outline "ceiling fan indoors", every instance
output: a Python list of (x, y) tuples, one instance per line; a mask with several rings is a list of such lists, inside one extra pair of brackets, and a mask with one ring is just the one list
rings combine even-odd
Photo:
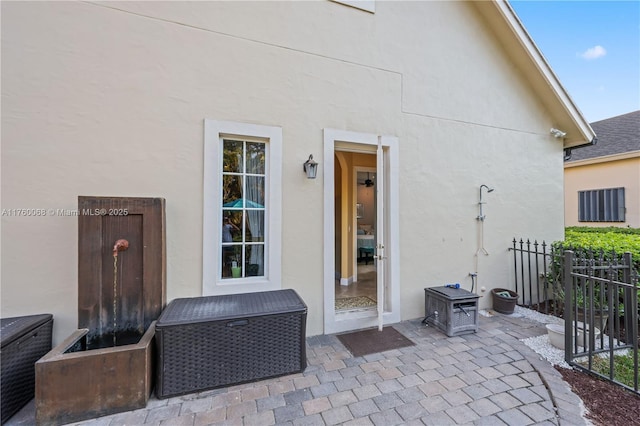
[(368, 171), (367, 174), (367, 179), (363, 182), (357, 182), (361, 185), (363, 185), (367, 187), (372, 187), (376, 184), (375, 183), (370, 177), (370, 173)]

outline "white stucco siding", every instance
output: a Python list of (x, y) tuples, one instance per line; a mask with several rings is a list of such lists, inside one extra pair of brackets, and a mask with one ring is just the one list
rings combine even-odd
[[(424, 309), (421, 299), (424, 287), (458, 282), (469, 290), (471, 286), (470, 272), (478, 272), (478, 286), (488, 288), (480, 302), (482, 307), (491, 307), (489, 289), (497, 287), (511, 288), (513, 278), (512, 255), (508, 249), (513, 238), (535, 238), (549, 242), (563, 237), (563, 206), (557, 202), (562, 193), (562, 157), (556, 144), (546, 136), (419, 117), (405, 118), (406, 144), (401, 144), (401, 216), (400, 224), (402, 255), (401, 265), (402, 277), (403, 317), (413, 318), (422, 314)], [(480, 225), (477, 220), (479, 187), (482, 183), (495, 189), (492, 193), (483, 193), (484, 235), (484, 247), (490, 255), (476, 254), (480, 248)], [(456, 148), (450, 147), (453, 138)]]
[[(559, 142), (547, 135), (551, 120), (480, 21), (474, 22), (473, 8), (458, 2), (378, 2), (375, 15), (331, 2), (294, 2), (26, 3), (2, 3), (2, 208), (76, 209), (78, 195), (165, 197), (167, 201), (167, 299), (202, 295), (203, 124), (204, 118), (280, 126), (283, 132), (282, 192), (282, 287), (296, 289), (309, 306), (308, 335), (322, 333), (323, 280), (322, 247), (324, 190), (320, 171), (318, 180), (306, 180), (300, 167), (310, 154), (323, 164), (322, 128), (330, 128), (397, 136), (399, 141), (401, 281), (403, 319), (421, 316), (423, 287), (454, 281), (469, 285), (477, 244), (478, 186), (484, 183), (497, 189), (486, 197), (485, 246), (490, 255), (479, 259), (479, 286), (504, 286), (510, 275), (507, 248), (514, 235), (551, 239), (562, 236), (562, 150)], [(74, 217), (45, 217), (38, 218), (2, 217), (2, 317), (51, 311), (55, 318), (55, 342), (59, 342), (77, 326), (77, 221)]]

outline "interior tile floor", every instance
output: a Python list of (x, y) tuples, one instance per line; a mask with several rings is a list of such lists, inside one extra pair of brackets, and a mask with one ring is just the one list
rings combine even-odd
[[(375, 302), (377, 298), (376, 275), (375, 265), (358, 265), (358, 281), (347, 285), (341, 285), (339, 280), (335, 280), (335, 297), (338, 301), (340, 305), (340, 299), (353, 298), (358, 298), (363, 297)], [(357, 305), (349, 305), (350, 308), (368, 307), (372, 306), (368, 304), (360, 306), (358, 304), (358, 299), (354, 299)], [(362, 299), (366, 304), (366, 299)]]

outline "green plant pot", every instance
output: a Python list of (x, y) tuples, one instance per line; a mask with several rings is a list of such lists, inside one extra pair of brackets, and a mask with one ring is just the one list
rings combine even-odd
[(242, 268), (238, 267), (233, 267), (231, 268), (232, 272), (232, 277), (235, 278), (240, 278), (241, 276)]

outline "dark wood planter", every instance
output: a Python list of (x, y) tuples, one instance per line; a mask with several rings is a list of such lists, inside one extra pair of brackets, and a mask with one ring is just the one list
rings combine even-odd
[(153, 378), (155, 321), (137, 343), (100, 349), (71, 351), (75, 347), (83, 347), (89, 330), (85, 329), (78, 330), (36, 363), (36, 421), (38, 425), (59, 425), (146, 407), (152, 390)]
[(36, 363), (36, 387), (35, 394), (36, 420), (39, 425), (57, 425), (145, 407), (152, 390), (154, 352), (155, 321), (160, 315), (166, 303), (165, 199), (157, 198), (79, 197), (78, 240), (78, 329)]

